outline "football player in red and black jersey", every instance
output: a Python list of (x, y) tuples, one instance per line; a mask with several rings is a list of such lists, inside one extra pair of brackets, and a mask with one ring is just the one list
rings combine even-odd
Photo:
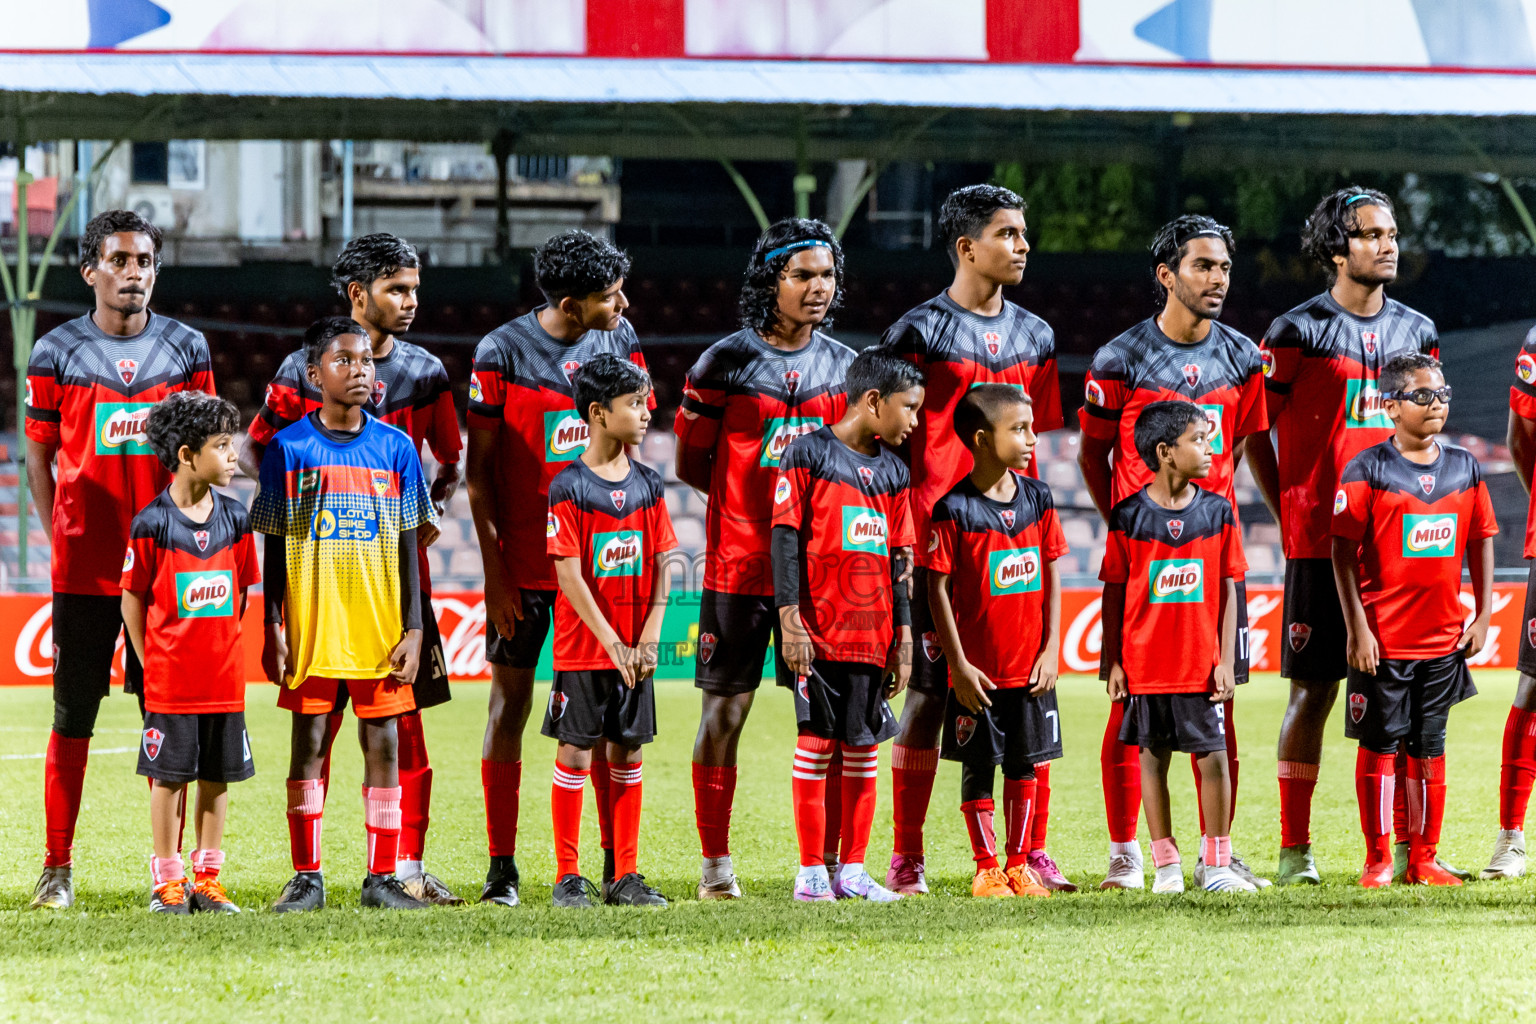
[[(407, 433), (419, 450), (426, 444), (439, 465), (430, 492), (439, 513), (457, 489), (462, 441), (447, 374), (438, 357), (401, 337), (412, 325), (418, 306), (421, 261), (411, 244), (392, 234), (376, 233), (358, 237), (345, 246), (332, 270), (332, 284), (350, 305), (352, 325), (335, 324), (333, 329), (367, 334), (373, 351), (375, 375), (367, 412)], [(431, 601), (431, 579), (425, 550), (437, 537), (438, 527), (427, 523), (419, 532), (418, 571), (422, 597), (423, 644), (413, 691), (417, 707), (398, 720), (401, 828), (397, 876), (413, 897), (435, 904), (454, 905), (464, 902), (422, 866), (433, 780), (420, 711), (450, 700), (447, 669)], [(288, 355), (267, 387), (262, 407), (249, 426), (241, 466), (254, 480), (258, 475), (263, 454), (276, 433), (324, 405), (320, 390), (309, 380), (304, 347)], [(344, 716), (340, 707), (330, 717), (323, 781), (329, 787), (329, 751)]]
[[(1445, 808), (1445, 738), (1449, 708), (1476, 693), (1467, 664), (1486, 644), (1492, 602), (1494, 512), (1476, 460), (1468, 451), (1435, 441), (1444, 428), (1451, 397), (1438, 360), (1418, 352), (1395, 357), (1378, 376), (1383, 409), (1396, 427), (1392, 437), (1359, 453), (1345, 466), (1331, 512), (1332, 559), (1346, 624), (1348, 664), (1346, 736), (1359, 741), (1355, 782), (1367, 854), (1360, 885), (1376, 889), (1394, 882), (1389, 813), (1396, 791), (1403, 789), (1409, 849), (1404, 876), (1409, 884), (1460, 886), (1463, 881), (1436, 862), (1436, 851)], [(1468, 625), (1461, 599), (1462, 562), (1469, 568), (1475, 612)]]
[[(555, 566), (546, 553), (548, 494), (551, 480), (586, 449), (589, 429), (575, 409), (572, 384), (577, 369), (595, 356), (609, 352), (645, 367), (633, 327), (622, 316), (629, 305), (622, 288), (630, 265), (628, 256), (610, 243), (579, 229), (553, 236), (534, 255), (534, 274), (547, 303), (493, 330), (476, 346), (469, 398), (469, 437), (466, 477), (485, 573), (486, 646), (492, 675), (488, 722), (481, 753), (490, 867), (481, 900), (514, 907), (519, 900), (515, 851), (521, 772), (522, 734), (530, 711), (534, 672), (550, 629), (557, 588)], [(609, 775), (600, 765), (595, 775), (605, 851), (612, 855), (605, 789)]]
[[(689, 371), (675, 424), (677, 476), (707, 495), (705, 576), (701, 595), (696, 684), (703, 692), (701, 717), (692, 760), (696, 815), (703, 859), (699, 899), (733, 898), (740, 895), (730, 857), (729, 829), (736, 779), (737, 743), (761, 679), (770, 639), (778, 639), (769, 541), (773, 491), (783, 453), (794, 438), (840, 420), (846, 408), (845, 377), (854, 352), (822, 333), (841, 294), (843, 253), (831, 228), (817, 220), (785, 219), (764, 232), (751, 254), (741, 293), (742, 329), (710, 346)], [(776, 674), (781, 685), (791, 684), (775, 641)]]
[[(918, 366), (928, 378), (927, 397), (909, 447), (914, 524), (920, 544), (926, 544), (930, 510), (971, 468), (971, 456), (952, 428), (955, 405), (969, 389), (983, 383), (1004, 383), (1018, 388), (1032, 399), (1037, 434), (1063, 426), (1052, 329), (1041, 319), (1002, 297), (1002, 288), (1021, 282), (1028, 255), (1024, 201), (1009, 189), (975, 184), (950, 193), (940, 210), (939, 229), (956, 275), (948, 289), (905, 314), (887, 330), (881, 345)], [(920, 568), (914, 583), (912, 611), (919, 652), (892, 757), (894, 846), (886, 884), (902, 893), (926, 893), (923, 826), (937, 768), (940, 734), (949, 685), (948, 667), (928, 614), (927, 587)], [(1044, 852), (1049, 792), (1049, 763), (1042, 763), (1036, 775), (1040, 803), (1029, 840), (1037, 871), (1053, 889), (1074, 888)]]
[[(162, 260), (159, 229), (130, 211), (113, 210), (91, 219), (80, 241), (81, 274), (96, 296), (94, 311), (62, 325), (38, 340), (27, 366), (25, 431), (28, 482), (40, 517), (51, 524), (54, 663), (54, 722), (45, 759), (46, 858), (31, 907), (66, 908), (73, 902), (71, 853), (89, 747), (101, 699), (107, 695), (116, 644), (121, 631), (121, 570), (133, 516), (167, 487), (170, 475), (148, 444), (144, 425), (153, 406), (168, 394), (185, 390), (214, 391), (209, 350), (201, 333), (148, 309)], [(142, 668), (132, 648), (125, 650), (126, 690), (142, 694)]]
[[(1085, 383), (1086, 401), (1079, 414), (1083, 430), (1079, 461), (1090, 494), (1107, 521), (1110, 509), (1149, 483), (1153, 475), (1136, 448), (1135, 427), (1140, 410), (1158, 401), (1187, 401), (1199, 406), (1210, 422), (1211, 469), (1202, 486), (1235, 507), (1234, 475), (1249, 436), (1267, 427), (1260, 353), (1251, 340), (1219, 322), (1230, 281), (1233, 240), (1230, 230), (1207, 216), (1185, 215), (1162, 227), (1152, 245), (1155, 287), (1162, 310), (1097, 350)], [(1136, 746), (1118, 740), (1125, 704), (1113, 703), (1101, 750), (1101, 769), (1110, 837), (1110, 867), (1104, 887), (1142, 886), (1141, 851), (1136, 839), (1141, 773)], [(1245, 586), (1238, 574), (1236, 681), (1246, 682), (1248, 657)], [(1228, 768), (1235, 795), (1238, 770), (1236, 735), (1229, 704), (1224, 713)], [(1253, 884), (1267, 886), (1234, 854), (1233, 870)], [(1203, 861), (1196, 861), (1196, 884), (1203, 878)], [(1197, 787), (1203, 777), (1196, 766)]]
[(1398, 231), (1390, 198), (1376, 190), (1350, 186), (1321, 199), (1303, 230), (1303, 251), (1323, 267), (1332, 281), (1329, 289), (1273, 321), (1262, 342), (1268, 410), (1276, 444), (1254, 442), (1248, 450), (1253, 477), (1280, 526), (1286, 561), (1281, 674), (1292, 682), (1279, 740), (1278, 770), (1281, 805), (1281, 846), (1277, 879), (1282, 884), (1320, 882), (1310, 846), (1311, 799), (1316, 783), (1326, 722), (1346, 671), (1345, 625), (1330, 559), (1331, 509), (1342, 469), (1355, 454), (1391, 436), (1392, 427), (1382, 408), (1377, 380), (1382, 367), (1401, 354), (1438, 355), (1438, 336), (1431, 320), (1386, 296), (1385, 289), (1397, 276)]

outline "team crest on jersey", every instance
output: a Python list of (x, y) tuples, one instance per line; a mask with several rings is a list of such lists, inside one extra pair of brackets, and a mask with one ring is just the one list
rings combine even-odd
[(1197, 364), (1185, 364), (1181, 369), (1186, 383), (1192, 388), (1198, 385), (1201, 378), (1201, 367)]
[(1377, 348), (1378, 336), (1377, 332), (1362, 330), (1361, 336), (1364, 352), (1369, 355), (1374, 354)]
[(209, 531), (205, 530), (199, 530), (194, 532), (194, 539), (200, 551), (206, 552), (209, 542)]
[(699, 634), (699, 647), (701, 663), (708, 664), (717, 646), (717, 638), (715, 634), (708, 632)]
[(1172, 519), (1167, 522), (1166, 526), (1171, 537), (1176, 540), (1181, 536), (1184, 525), (1182, 519)]
[(143, 748), (148, 758), (152, 761), (156, 760), (165, 740), (165, 733), (154, 726), (144, 729), (142, 740)]
[(470, 377), (469, 392), (469, 398), (471, 402), (483, 402), (483, 390), (477, 373), (472, 372)]
[(1288, 631), (1288, 638), (1292, 651), (1299, 653), (1306, 647), (1312, 633), (1312, 629), (1309, 625), (1297, 622), (1290, 624)]
[(1426, 495), (1433, 493), (1435, 487), (1436, 479), (1432, 474), (1423, 474), (1418, 477), (1418, 482), (1421, 488)]
[(1262, 373), (1267, 378), (1272, 377), (1275, 369), (1275, 360), (1273, 352), (1267, 348), (1262, 348), (1260, 351)]
[(937, 530), (931, 530), (927, 547), (927, 551), (931, 553), (937, 550), (939, 546), (939, 538)]
[(390, 487), (390, 475), (388, 471), (379, 469), (371, 470), (370, 480), (372, 488), (376, 494), (381, 497), (385, 496), (388, 492)]
[(547, 515), (546, 526), (546, 538), (549, 539), (555, 538), (559, 532), (559, 521), (552, 511)]
[(857, 470), (860, 479), (866, 487), (872, 486), (874, 476), (874, 472), (872, 468), (864, 466), (859, 466)]
[(1000, 348), (1001, 336), (999, 332), (993, 331), (988, 331), (982, 336), (989, 354), (994, 356), (998, 355)]
[(565, 693), (557, 692), (551, 692), (549, 702), (549, 716), (552, 721), (558, 721), (564, 714), (569, 698)]
[(125, 358), (117, 360), (115, 365), (119, 376), (125, 385), (131, 384), (136, 375), (139, 366), (139, 362), (133, 359)]
[(373, 405), (382, 407), (386, 391), (386, 383), (382, 380), (376, 378), (372, 386), (371, 399)]
[(1521, 381), (1530, 384), (1536, 381), (1536, 357), (1530, 353), (1522, 351), (1517, 357), (1517, 375)]
[(568, 383), (573, 384), (575, 374), (579, 369), (581, 365), (580, 361), (569, 360), (562, 363), (562, 369), (567, 379)]
[(942, 648), (935, 631), (928, 631), (923, 633), (921, 640), (923, 652), (930, 662), (937, 662), (942, 654)]
[(801, 378), (801, 372), (797, 370), (786, 370), (783, 375), (786, 390), (788, 394), (792, 396), (796, 394), (799, 382)]
[(1016, 516), (1014, 510), (1001, 510), (999, 513), (1000, 519), (1005, 529), (1012, 530), (1014, 526)]
[(977, 723), (975, 718), (965, 715), (959, 715), (955, 720), (955, 737), (958, 745), (965, 746), (971, 739), (975, 732)]
[(122, 572), (126, 573), (132, 570), (135, 564), (135, 556), (134, 549), (130, 546), (126, 551), (122, 567)]
[[(1526, 624), (1526, 634), (1527, 642), (1531, 647), (1536, 647), (1536, 618), (1531, 618)], [(55, 652), (55, 658), (57, 657)]]
[(780, 476), (775, 488), (774, 500), (775, 504), (782, 504), (790, 498), (792, 490), (792, 485), (787, 477)]
[(31, 378), (26, 378), (25, 383), (25, 404), (30, 407), (35, 405), (34, 400), (33, 384)]
[(1350, 693), (1349, 698), (1348, 713), (1352, 722), (1358, 725), (1364, 718), (1368, 701), (1366, 695), (1359, 693)]
[(1344, 512), (1347, 506), (1347, 495), (1345, 489), (1341, 488), (1336, 492), (1334, 501), (1333, 514), (1338, 515)]
[(616, 510), (622, 511), (627, 497), (626, 492), (621, 489), (617, 489), (610, 492), (610, 498), (613, 503)]
[(1090, 404), (1100, 406), (1105, 405), (1105, 398), (1102, 387), (1097, 381), (1089, 379), (1085, 383), (1085, 400)]

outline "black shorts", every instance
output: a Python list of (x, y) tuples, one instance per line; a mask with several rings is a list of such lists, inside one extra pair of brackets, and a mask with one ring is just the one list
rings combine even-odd
[(1532, 560), (1530, 564), (1524, 610), (1522, 616), (1518, 648), (1517, 667), (1520, 672), (1529, 675), (1536, 676), (1536, 560)]
[(633, 689), (626, 687), (617, 669), (576, 671), (557, 671), (541, 729), (542, 735), (588, 750), (603, 738), (629, 748), (649, 743), (654, 739), (656, 730), (654, 680), (649, 676), (637, 682)]
[(1187, 753), (1208, 753), (1226, 750), (1225, 705), (1212, 702), (1208, 693), (1132, 694), (1126, 709), (1119, 737), (1120, 742), (1154, 750), (1175, 750)]
[(1234, 669), (1234, 684), (1239, 685), (1249, 682), (1251, 660), (1249, 638), (1250, 634), (1245, 580), (1235, 580), (1237, 617), (1236, 626)]
[(181, 784), (197, 781), (224, 783), (243, 781), (252, 777), (254, 768), (243, 712), (173, 714), (147, 711), (144, 720), (136, 774), (163, 782)]
[(488, 622), (486, 630), (486, 657), (490, 664), (521, 669), (533, 669), (537, 667), (542, 651), (551, 629), (552, 613), (556, 598), (557, 590), (519, 590), (524, 617), (517, 621), (514, 638), (504, 639)]
[(715, 591), (706, 587), (701, 590), (699, 609), (699, 635), (696, 662), (696, 687), (710, 693), (723, 696), (752, 692), (759, 688), (764, 672), (764, 662), (772, 639), (776, 681), (779, 686), (790, 687), (793, 677), (780, 656), (782, 642), (778, 609), (772, 596), (746, 595)]
[(1437, 756), (1443, 752), (1449, 708), (1477, 694), (1463, 653), (1457, 652), (1437, 658), (1420, 660), (1381, 659), (1373, 676), (1352, 669), (1347, 673), (1345, 734), (1365, 748), (1382, 753), (1393, 752), (1401, 741), (1407, 741), (1411, 756)]
[(960, 704), (953, 690), (948, 693), (941, 745), (941, 758), (978, 766), (1000, 765), (1032, 765), (1061, 758), (1063, 754), (1056, 694), (1054, 689), (1039, 695), (1030, 695), (1028, 687), (1011, 687), (992, 691), (989, 696), (993, 704), (974, 714)]
[(804, 731), (853, 746), (873, 746), (895, 736), (900, 728), (883, 693), (885, 676), (883, 667), (862, 663), (818, 660), (813, 661), (811, 676), (798, 678), (792, 688), (797, 724)]
[[(53, 666), (53, 696), (56, 703), (67, 706), (94, 705), (109, 694), (112, 664), (122, 627), (120, 596), (54, 593), (52, 606)], [(142, 693), (142, 668), (131, 644), (124, 642), (125, 693)]]
[(1347, 633), (1330, 559), (1325, 558), (1287, 559), (1285, 568), (1281, 652), (1281, 676), (1290, 679), (1317, 681), (1336, 681), (1348, 675)]
[(927, 570), (921, 566), (914, 569), (910, 604), (913, 636), (915, 640), (909, 689), (928, 695), (943, 696), (949, 689), (949, 675), (947, 661), (933, 624), (927, 589)]

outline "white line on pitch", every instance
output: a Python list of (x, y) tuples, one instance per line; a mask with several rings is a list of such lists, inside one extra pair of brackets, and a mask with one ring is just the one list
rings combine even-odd
[[(137, 745), (130, 747), (108, 748), (95, 749), (89, 752), (93, 755), (116, 754), (138, 751)], [(25, 754), (10, 754), (0, 755), (0, 761), (28, 759), (42, 759), (46, 757), (46, 753), (29, 753)]]

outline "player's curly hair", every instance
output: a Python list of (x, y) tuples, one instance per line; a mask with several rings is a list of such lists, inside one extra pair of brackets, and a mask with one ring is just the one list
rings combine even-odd
[(977, 237), (986, 227), (999, 210), (1008, 209), (1023, 211), (1028, 207), (1025, 200), (1010, 189), (988, 184), (977, 184), (963, 187), (951, 192), (942, 204), (938, 220), (938, 232), (946, 248), (952, 265), (958, 266), (959, 260), (956, 244), (961, 237)]
[(337, 337), (350, 334), (367, 336), (366, 329), (348, 316), (326, 316), (312, 323), (305, 333), (303, 346), (307, 366), (319, 366), (332, 341)]
[(872, 390), (876, 391), (881, 399), (926, 384), (926, 376), (916, 365), (882, 347), (876, 346), (862, 350), (850, 364), (847, 371), (845, 388), (850, 404)]
[(1138, 415), (1133, 430), (1135, 448), (1145, 465), (1155, 474), (1159, 468), (1158, 449), (1160, 445), (1175, 446), (1186, 429), (1191, 425), (1206, 425), (1208, 421), (1203, 410), (1193, 402), (1177, 401), (1160, 401), (1147, 404)]
[(1409, 353), (1395, 357), (1383, 366), (1378, 377), (1377, 385), (1381, 394), (1402, 391), (1417, 370), (1435, 370), (1443, 372), (1443, 365), (1440, 360), (1425, 353)]
[(1022, 390), (1009, 384), (995, 383), (973, 385), (957, 402), (953, 415), (953, 422), (957, 435), (968, 449), (972, 447), (975, 435), (979, 430), (991, 429), (1003, 413), (1022, 405), (1032, 405), (1032, 399)]
[(79, 256), (82, 269), (96, 267), (101, 257), (102, 244), (110, 235), (127, 232), (146, 235), (153, 243), (155, 271), (159, 271), (162, 260), (162, 233), (157, 227), (133, 211), (117, 209), (100, 213), (88, 222), (79, 240)]
[(606, 353), (595, 357), (580, 366), (573, 377), (573, 398), (578, 412), (584, 421), (588, 421), (592, 404), (597, 403), (610, 410), (612, 401), (619, 396), (634, 393), (649, 393), (652, 387), (651, 378), (646, 371), (630, 360), (610, 353)]
[(179, 451), (184, 446), (198, 453), (211, 437), (221, 434), (235, 434), (241, 429), (238, 409), (230, 401), (198, 391), (181, 391), (170, 394), (154, 407), (147, 418), (145, 430), (150, 447), (167, 470), (173, 471), (179, 466)]
[(1359, 228), (1359, 210), (1369, 206), (1380, 206), (1390, 213), (1395, 213), (1391, 199), (1384, 192), (1359, 186), (1350, 186), (1331, 193), (1320, 200), (1303, 227), (1301, 239), (1302, 252), (1323, 267), (1332, 281), (1338, 272), (1332, 257), (1347, 254), (1349, 236)]
[(1157, 232), (1149, 248), (1152, 257), (1151, 272), (1155, 304), (1161, 308), (1167, 300), (1167, 289), (1157, 280), (1157, 269), (1165, 264), (1176, 274), (1192, 240), (1199, 237), (1219, 237), (1224, 243), (1230, 256), (1236, 255), (1235, 239), (1230, 229), (1209, 216), (1187, 213), (1167, 223)]
[(534, 252), (533, 267), (537, 286), (550, 305), (556, 305), (565, 297), (583, 298), (603, 291), (628, 275), (631, 265), (629, 255), (610, 242), (578, 228), (552, 236)]
[(380, 232), (356, 237), (344, 247), (332, 269), (332, 284), (343, 299), (348, 298), (348, 286), (355, 282), (361, 284), (365, 291), (379, 278), (388, 277), (403, 269), (420, 268), (420, 259), (416, 250), (410, 243), (393, 234)]
[(844, 288), (844, 255), (833, 229), (819, 219), (786, 218), (774, 223), (761, 235), (753, 249), (744, 277), (739, 299), (739, 315), (742, 326), (765, 336), (779, 325), (778, 296), (778, 277), (796, 253), (811, 246), (795, 246), (802, 242), (818, 243), (830, 249), (833, 258), (836, 289), (820, 327), (829, 331), (833, 323), (831, 314), (839, 308)]

